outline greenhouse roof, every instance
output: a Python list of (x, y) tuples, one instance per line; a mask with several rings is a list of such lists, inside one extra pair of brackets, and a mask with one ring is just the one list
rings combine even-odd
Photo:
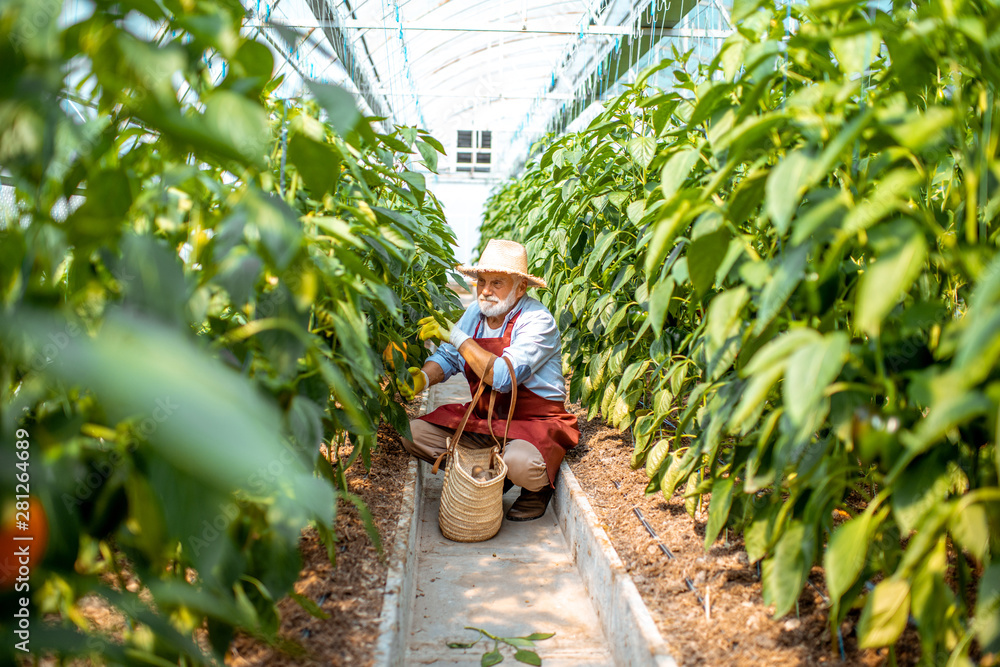
[(287, 76), (280, 94), (291, 96), (304, 92), (304, 78), (342, 84), (355, 92), (372, 115), (386, 117), (386, 124), (423, 126), (444, 143), (449, 157), (441, 171), (490, 178), (504, 175), (523, 160), (531, 143), (548, 131), (562, 128), (621, 81), (657, 57), (654, 47), (672, 38), (711, 42), (711, 53), (729, 30), (727, 0), (652, 0), (320, 0), (242, 0), (248, 11), (247, 28), (265, 38), (280, 56), (278, 69)]

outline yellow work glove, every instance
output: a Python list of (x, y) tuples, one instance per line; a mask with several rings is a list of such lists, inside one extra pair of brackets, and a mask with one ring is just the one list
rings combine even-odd
[(441, 342), (450, 342), (454, 323), (442, 317), (440, 321), (433, 316), (427, 316), (418, 321), (419, 330), (418, 337), (422, 340), (435, 339)]
[(405, 400), (410, 401), (418, 394), (425, 390), (428, 385), (428, 380), (426, 375), (421, 369), (411, 366), (408, 370), (413, 385), (412, 389), (408, 383), (397, 383), (398, 390)]

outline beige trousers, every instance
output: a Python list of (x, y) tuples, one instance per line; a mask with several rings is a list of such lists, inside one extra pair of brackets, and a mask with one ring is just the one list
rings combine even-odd
[[(529, 491), (538, 491), (548, 486), (549, 482), (544, 458), (537, 448), (529, 442), (521, 439), (507, 440), (503, 458), (508, 468), (507, 477), (512, 483)], [(446, 438), (452, 436), (455, 430), (440, 427), (416, 418), (410, 422), (413, 441), (402, 438), (402, 443), (409, 453), (422, 460), (432, 463), (446, 448)], [(493, 438), (476, 434), (463, 434), (462, 441), (468, 444), (489, 446)]]

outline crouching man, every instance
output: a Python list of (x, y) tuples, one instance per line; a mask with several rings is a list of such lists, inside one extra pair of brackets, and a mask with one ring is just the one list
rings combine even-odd
[[(526, 295), (529, 286), (545, 288), (545, 281), (528, 273), (526, 250), (519, 242), (490, 240), (477, 266), (457, 268), (460, 272), (477, 280), (477, 298), (455, 325), (441, 325), (431, 317), (421, 321), (421, 339), (435, 338), (442, 343), (421, 369), (410, 368), (415, 389), (399, 388), (407, 398), (462, 371), (474, 396), (481, 381), (487, 385), (465, 427), (463, 438), (464, 445), (488, 447), (503, 439), (511, 401), (512, 380), (510, 370), (512, 366), (518, 387), (503, 456), (508, 469), (505, 491), (513, 484), (523, 489), (505, 516), (512, 521), (536, 520), (545, 513), (565, 451), (578, 443), (577, 419), (565, 411), (565, 384), (562, 372), (560, 335), (552, 314), (539, 301)], [(447, 404), (410, 423), (413, 440), (402, 440), (409, 453), (431, 463), (446, 449), (446, 438), (454, 434), (469, 405)], [(492, 430), (488, 418), (491, 393), (495, 395)]]

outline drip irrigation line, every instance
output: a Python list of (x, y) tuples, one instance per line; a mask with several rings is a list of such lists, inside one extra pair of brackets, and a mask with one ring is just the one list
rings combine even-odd
[[(641, 523), (654, 540), (661, 551), (669, 560), (676, 560), (676, 557), (658, 535), (637, 506), (633, 505), (632, 510)], [(846, 653), (842, 631), (838, 624), (837, 631), (837, 639), (841, 662), (846, 661)], [(704, 600), (697, 590), (693, 582), (689, 577), (685, 576), (685, 582), (688, 587), (695, 595), (701, 605), (705, 605)], [(808, 583), (813, 587), (827, 605), (829, 605), (830, 599), (813, 581), (807, 579)], [(874, 589), (874, 584), (870, 581), (865, 583), (865, 587), (869, 592)], [(621, 484), (613, 479), (612, 483), (616, 489), (621, 490)], [(760, 563), (757, 563), (758, 577), (760, 579)], [(912, 614), (908, 620), (913, 624)]]
[[(646, 530), (651, 535), (662, 552), (667, 556), (669, 560), (676, 560), (676, 557), (658, 535), (643, 515), (640, 509), (634, 504), (632, 510)], [(705, 602), (691, 579), (685, 575), (684, 579), (687, 586), (696, 597), (700, 605), (704, 607)], [(612, 482), (616, 489), (621, 490), (621, 484), (613, 479)]]
[(646, 529), (649, 534), (657, 541), (657, 544), (663, 553), (671, 560), (675, 560), (675, 555), (670, 550), (662, 541), (655, 532), (655, 531), (645, 518), (639, 508), (633, 505), (633, 511), (641, 523)]
[(807, 579), (808, 583), (813, 587), (823, 600), (828, 605), (830, 601), (828, 596), (812, 581)]
[[(842, 632), (839, 623), (837, 629), (837, 639), (841, 662), (846, 662), (846, 654)], [(808, 582), (819, 595), (826, 605), (829, 607), (830, 599), (812, 580), (807, 579)]]
[[(321, 607), (327, 598), (330, 592), (324, 592), (321, 596), (316, 603), (317, 607)], [(301, 636), (304, 638), (309, 638), (311, 635), (311, 630), (308, 628), (304, 628), (301, 632)]]

